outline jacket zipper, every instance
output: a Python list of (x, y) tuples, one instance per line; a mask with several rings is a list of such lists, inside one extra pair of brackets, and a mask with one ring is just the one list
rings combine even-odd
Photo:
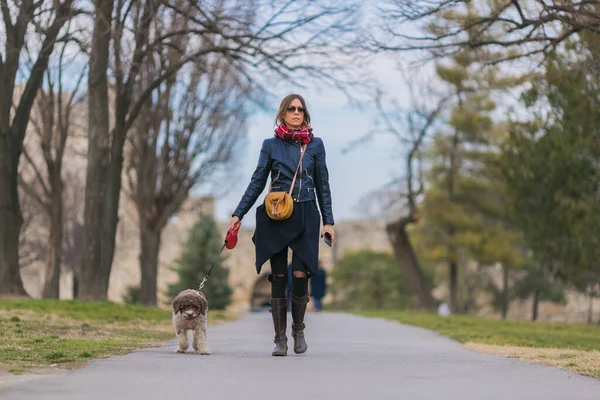
[(279, 179), (280, 175), (280, 171), (278, 171), (277, 176), (273, 179), (271, 181), (271, 188), (272, 188), (274, 183)]
[(314, 180), (308, 173), (308, 171), (309, 170), (305, 169), (304, 170), (311, 181), (314, 187)]

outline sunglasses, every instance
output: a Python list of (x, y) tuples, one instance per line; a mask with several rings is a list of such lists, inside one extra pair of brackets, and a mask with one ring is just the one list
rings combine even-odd
[(296, 109), (299, 113), (303, 113), (305, 111), (303, 107), (288, 106), (287, 108), (287, 112), (296, 112)]

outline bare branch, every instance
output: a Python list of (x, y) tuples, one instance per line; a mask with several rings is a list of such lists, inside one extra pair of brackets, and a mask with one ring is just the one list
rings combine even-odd
[(512, 0), (512, 2), (517, 9), (518, 12), (521, 18), (521, 22), (524, 23), (526, 22), (526, 18), (520, 5), (518, 1), (519, 0)]
[(13, 120), (13, 129), (17, 134), (17, 140), (21, 143), (24, 137), (31, 109), (37, 93), (43, 79), (43, 75), (47, 67), (49, 58), (54, 48), (56, 38), (60, 30), (67, 22), (71, 17), (71, 8), (73, 0), (65, 0), (57, 7), (55, 19), (52, 24), (48, 29), (42, 45), (40, 53), (32, 69), (31, 75), (26, 84)]
[[(494, 63), (549, 53), (565, 40), (578, 33), (584, 31), (600, 34), (600, 12), (595, 1), (562, 2), (530, 1), (524, 9), (518, 0), (508, 0), (475, 4), (464, 1), (396, 0), (387, 0), (384, 7), (380, 7), (381, 17), (384, 21), (384, 39), (373, 40), (375, 50), (397, 51), (426, 50), (436, 57), (442, 57), (454, 54), (464, 48), (474, 49), (483, 48), (498, 50)], [(403, 33), (402, 28), (406, 22), (419, 24), (421, 28), (421, 35)], [(513, 18), (518, 15), (518, 20)]]
[[(137, 119), (135, 126), (138, 132), (132, 140), (133, 150), (128, 176), (133, 191), (132, 195), (140, 211), (140, 218), (147, 218), (149, 225), (161, 230), (173, 214), (177, 212), (191, 189), (201, 182), (208, 183), (215, 172), (230, 161), (232, 148), (237, 142), (237, 137), (242, 134), (245, 117), (243, 104), (246, 88), (236, 86), (235, 69), (226, 63), (226, 58), (221, 57), (210, 63), (194, 65), (189, 77), (189, 83), (180, 84), (168, 77), (164, 91), (160, 85), (155, 87), (157, 101), (149, 107), (145, 101), (138, 103), (143, 116)], [(161, 59), (160, 65), (149, 67), (151, 73), (143, 79), (147, 82), (157, 82), (153, 74), (160, 76), (168, 75), (173, 68), (169, 63), (179, 63), (178, 55), (173, 52)]]
[(0, 0), (0, 6), (3, 16), (5, 26), (5, 30), (8, 37), (14, 34), (13, 29), (12, 21), (11, 19), (10, 12), (7, 0)]
[[(420, 129), (416, 126), (412, 116), (409, 120), (409, 127), (412, 132), (418, 132), (413, 143), (413, 145), (407, 156), (407, 182), (409, 211), (411, 215), (415, 215), (417, 207), (416, 200), (419, 195), (423, 194), (424, 188), (424, 184), (421, 164), (420, 149), (424, 139), (440, 115), (449, 100), (451, 99), (452, 95), (448, 95), (439, 101), (435, 109), (427, 113), (420, 111), (415, 111), (415, 114), (421, 117), (425, 117), (425, 121), (423, 125)], [(419, 187), (416, 192), (413, 187), (413, 180), (415, 176), (413, 169), (413, 163), (416, 157), (418, 161), (418, 175)]]

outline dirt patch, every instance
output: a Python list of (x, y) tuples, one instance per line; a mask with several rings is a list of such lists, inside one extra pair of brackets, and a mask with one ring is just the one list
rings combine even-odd
[(469, 342), (462, 345), (467, 349), (487, 354), (498, 355), (519, 359), (524, 361), (556, 367), (579, 374), (593, 377), (600, 378), (600, 351), (589, 351), (565, 349), (541, 348), (510, 346), (502, 346), (482, 344)]

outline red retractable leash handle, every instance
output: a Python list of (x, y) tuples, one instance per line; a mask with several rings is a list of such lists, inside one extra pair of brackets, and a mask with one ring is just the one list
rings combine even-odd
[[(239, 230), (241, 226), (241, 222), (239, 222), (234, 225), (232, 229), (229, 229), (226, 235), (224, 243), (219, 252), (219, 256), (225, 247), (229, 249), (233, 249), (237, 245), (238, 239), (237, 235)], [(198, 291), (202, 291), (203, 288), (214, 266), (214, 263), (210, 268), (200, 284)]]
[(238, 237), (237, 235), (239, 230), (241, 226), (241, 222), (237, 222), (231, 229), (229, 229), (226, 235), (225, 240), (225, 247), (228, 249), (232, 249), (236, 246), (238, 241)]

